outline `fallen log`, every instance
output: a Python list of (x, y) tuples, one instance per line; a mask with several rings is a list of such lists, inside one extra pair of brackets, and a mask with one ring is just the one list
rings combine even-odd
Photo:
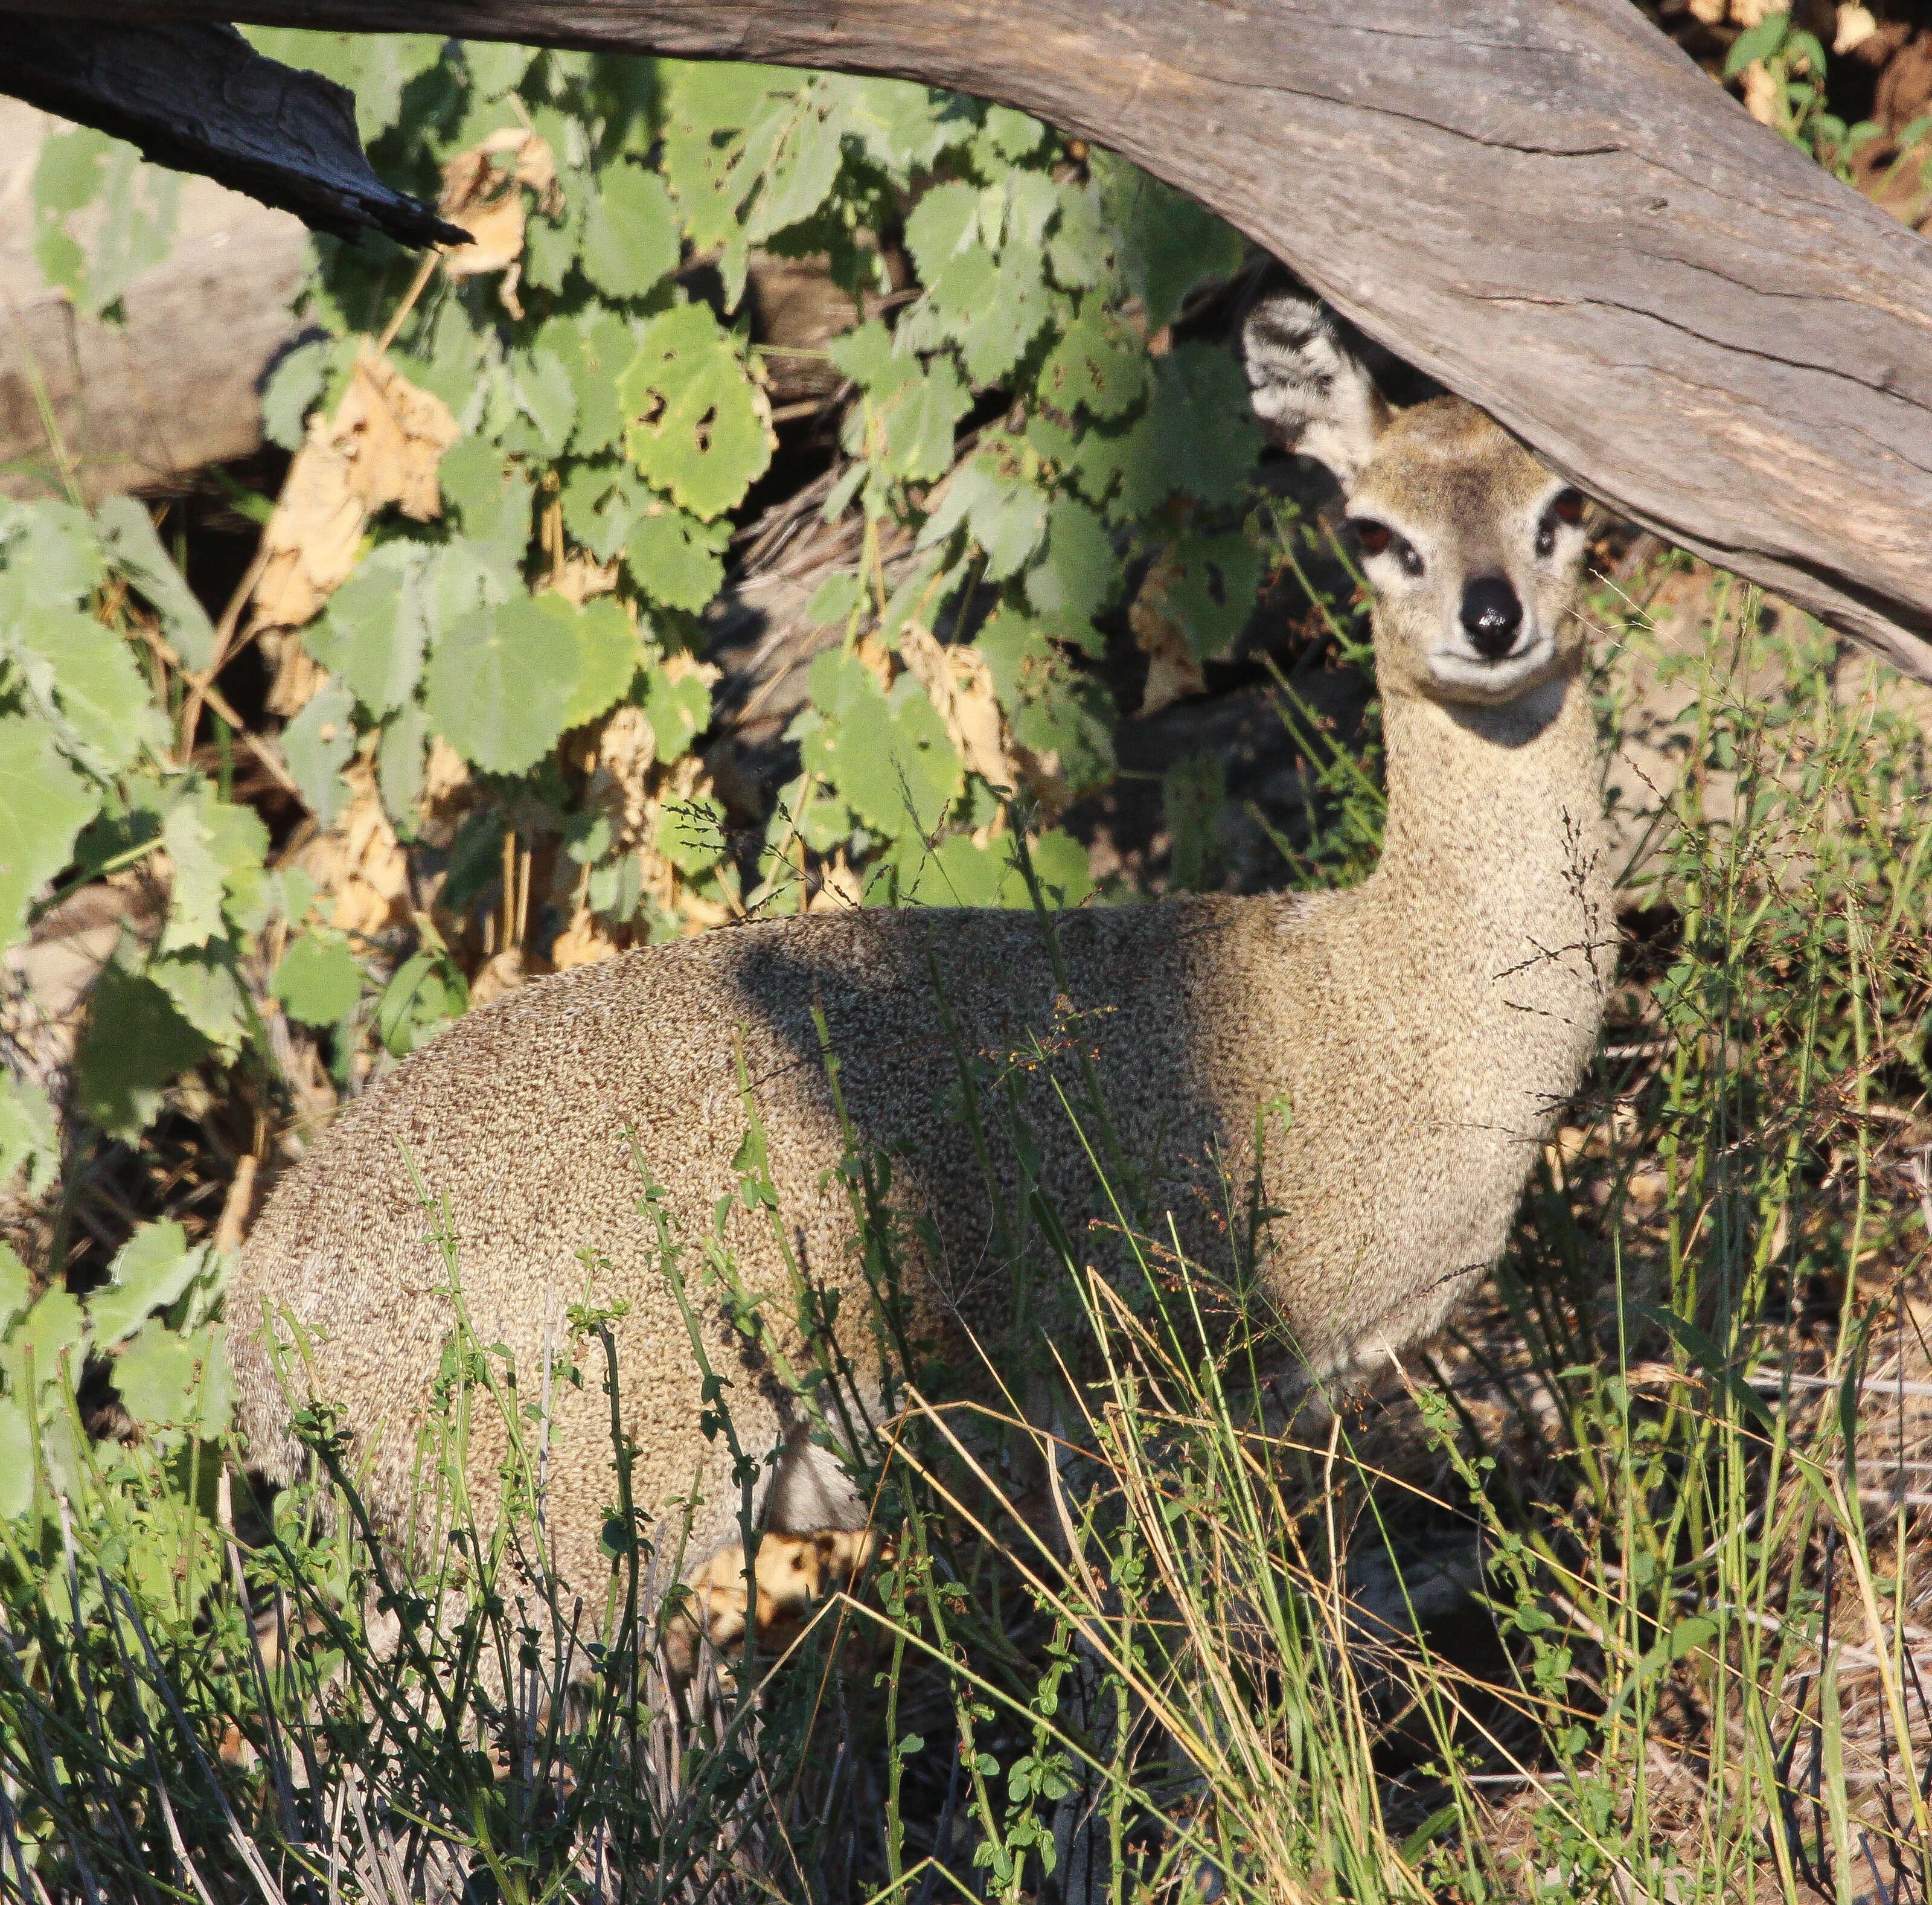
[[(909, 77), (1004, 100), (1119, 151), (1233, 221), (1399, 354), (1493, 411), (1564, 472), (1639, 523), (1779, 592), (1916, 675), (1932, 676), (1932, 249), (1752, 120), (1624, 0), (245, 0), (251, 21), (362, 31), (428, 31), (560, 46), (772, 61)], [(113, 21), (205, 21), (237, 10), (218, 0), (12, 0), (14, 10)]]

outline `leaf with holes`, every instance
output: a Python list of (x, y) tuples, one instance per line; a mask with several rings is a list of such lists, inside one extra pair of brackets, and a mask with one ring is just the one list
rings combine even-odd
[(704, 304), (692, 302), (662, 314), (646, 328), (634, 358), (619, 381), (620, 397), (629, 420), (626, 440), (631, 458), (648, 482), (702, 519), (710, 520), (736, 504), (768, 465), (774, 443), (768, 404), (743, 367), (729, 338)]
[(1146, 386), (1145, 352), (1097, 299), (1087, 298), (1046, 357), (1040, 380), (1042, 394), (1059, 410), (1070, 413), (1078, 410), (1102, 419), (1120, 416), (1140, 398)]

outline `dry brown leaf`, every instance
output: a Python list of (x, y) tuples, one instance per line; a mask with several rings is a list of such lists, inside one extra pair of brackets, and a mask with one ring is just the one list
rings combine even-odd
[(674, 683), (689, 677), (696, 677), (709, 687), (716, 686), (723, 677), (723, 670), (716, 663), (698, 661), (686, 652), (677, 652), (668, 656), (660, 665), (667, 679)]
[(1744, 68), (1742, 76), (1743, 102), (1749, 114), (1760, 124), (1774, 129), (1778, 123), (1782, 99), (1782, 88), (1762, 60), (1754, 60)]
[(820, 869), (820, 886), (806, 904), (807, 913), (851, 911), (864, 905), (864, 891), (862, 880), (848, 863), (842, 845)]
[(470, 984), (469, 995), (472, 1006), (484, 1005), (520, 987), (530, 975), (524, 950), (520, 945), (512, 945), (488, 959)]
[(522, 190), (527, 187), (536, 195), (538, 208), (553, 215), (563, 202), (551, 148), (528, 128), (512, 126), (494, 131), (478, 145), (445, 163), (440, 208), (443, 215), (470, 232), (472, 241), (443, 255), (443, 269), (452, 277), (505, 273), (498, 295), (513, 318), (524, 315), (516, 294), (525, 240), (526, 212)]
[(1868, 7), (1856, 4), (1840, 4), (1835, 8), (1834, 32), (1831, 50), (1834, 56), (1847, 56), (1879, 32), (1877, 20)]
[(616, 560), (602, 565), (582, 550), (571, 554), (561, 566), (545, 578), (538, 592), (554, 592), (578, 608), (593, 598), (612, 592), (617, 586), (620, 566)]
[(1186, 695), (1198, 692), (1204, 687), (1204, 677), (1183, 628), (1166, 610), (1168, 592), (1182, 572), (1178, 559), (1172, 551), (1164, 554), (1149, 570), (1129, 610), (1128, 620), (1138, 646), (1150, 657), (1150, 668), (1138, 712), (1144, 715), (1153, 713)]
[(875, 629), (862, 638), (854, 651), (860, 660), (873, 673), (882, 691), (890, 688), (894, 676), (893, 656), (883, 635)]
[(408, 925), (412, 913), (407, 857), (382, 806), (371, 763), (360, 758), (343, 770), (351, 794), (350, 802), (332, 828), (316, 836), (299, 856), (302, 868), (316, 884), (319, 901), (332, 902), (331, 922), (344, 932), (372, 938), (391, 928)]
[(948, 737), (970, 770), (995, 787), (1018, 789), (1019, 777), (988, 664), (978, 650), (970, 646), (944, 646), (928, 630), (911, 623), (902, 632), (898, 652), (909, 671), (919, 680), (944, 723)]
[(262, 573), (254, 592), (254, 626), (259, 629), (298, 628), (310, 621), (353, 569), (368, 519), (378, 509), (393, 503), (415, 520), (428, 520), (441, 514), (438, 467), (442, 454), (461, 433), (442, 400), (412, 384), (365, 342), (333, 418), (313, 416), (262, 538)]
[(550, 962), (559, 972), (614, 956), (621, 950), (616, 940), (606, 933), (599, 921), (587, 905), (580, 904), (566, 928), (559, 934), (550, 950)]

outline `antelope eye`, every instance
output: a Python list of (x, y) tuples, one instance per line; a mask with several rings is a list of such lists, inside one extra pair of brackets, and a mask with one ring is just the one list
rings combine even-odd
[(1359, 545), (1365, 554), (1373, 556), (1385, 553), (1390, 548), (1394, 539), (1393, 531), (1387, 526), (1373, 519), (1352, 519), (1351, 525)]
[(1586, 509), (1586, 500), (1582, 493), (1574, 488), (1566, 488), (1558, 494), (1550, 506), (1551, 512), (1559, 520), (1567, 524), (1575, 525), (1582, 520)]

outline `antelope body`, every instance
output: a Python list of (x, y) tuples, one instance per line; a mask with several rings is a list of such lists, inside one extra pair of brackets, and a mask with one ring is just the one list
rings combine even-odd
[[(676, 1226), (688, 1302), (748, 1453), (784, 1452), (760, 1472), (757, 1512), (774, 1532), (854, 1528), (863, 1514), (834, 1461), (808, 1441), (800, 1406), (704, 1279), (700, 1241), (742, 1177), (746, 1080), (764, 1130), (782, 1229), (740, 1198), (723, 1221), (723, 1241), (794, 1360), (785, 1248), (812, 1282), (843, 1294), (836, 1332), (863, 1385), (877, 1372), (876, 1348), (846, 1188), (830, 1174), (848, 1152), (814, 1016), (819, 1010), (860, 1144), (890, 1150), (916, 1328), (952, 1343), (998, 1341), (1013, 1296), (991, 1216), (1020, 1168), (998, 1120), (982, 1120), (983, 1155), (961, 1120), (961, 1059), (1084, 1046), (1147, 1208), (1172, 1216), (1184, 1248), (1210, 1265), (1227, 1253), (1220, 1181), (1255, 1171), (1270, 1220), (1256, 1261), (1260, 1300), (1315, 1374), (1347, 1377), (1432, 1332), (1499, 1252), (1534, 1159), (1592, 1052), (1612, 950), (1598, 768), (1574, 599), (1582, 550), (1580, 500), (1482, 412), (1450, 397), (1391, 415), (1318, 309), (1281, 299), (1250, 320), (1246, 344), (1256, 408), (1283, 442), (1322, 457), (1340, 476), (1371, 580), (1389, 788), (1385, 849), (1376, 872), (1354, 890), (1313, 896), (1176, 898), (1058, 917), (1064, 995), (1041, 922), (1030, 913), (917, 908), (751, 923), (542, 980), (466, 1017), (368, 1089), (273, 1196), (245, 1251), (230, 1305), (242, 1425), (266, 1474), (286, 1480), (302, 1457), (263, 1328), (308, 1332), (316, 1393), (346, 1404), (380, 1510), (400, 1520), (412, 1486), (413, 1442), (452, 1318), (443, 1273), (404, 1153), (451, 1214), (467, 1309), (480, 1342), (508, 1346), (530, 1400), (566, 1306), (585, 1296), (630, 1306), (615, 1329), (635, 1501), (649, 1520), (694, 1497), (687, 1553), (695, 1563), (735, 1535), (740, 1498), (724, 1438), (706, 1439), (700, 1369), (659, 1250), (658, 1216)], [(554, 1392), (547, 1514), (563, 1576), (589, 1590), (609, 1564), (598, 1540), (614, 1496), (608, 1408), (592, 1358), (583, 1388)], [(1086, 1095), (1066, 1056), (1014, 1073), (1048, 1201), (1071, 1213), (1090, 1204), (1093, 1165), (1052, 1090)], [(472, 1490), (489, 1501), (503, 1444), (484, 1412), (470, 1453)], [(644, 1210), (639, 1158), (658, 1188)]]

